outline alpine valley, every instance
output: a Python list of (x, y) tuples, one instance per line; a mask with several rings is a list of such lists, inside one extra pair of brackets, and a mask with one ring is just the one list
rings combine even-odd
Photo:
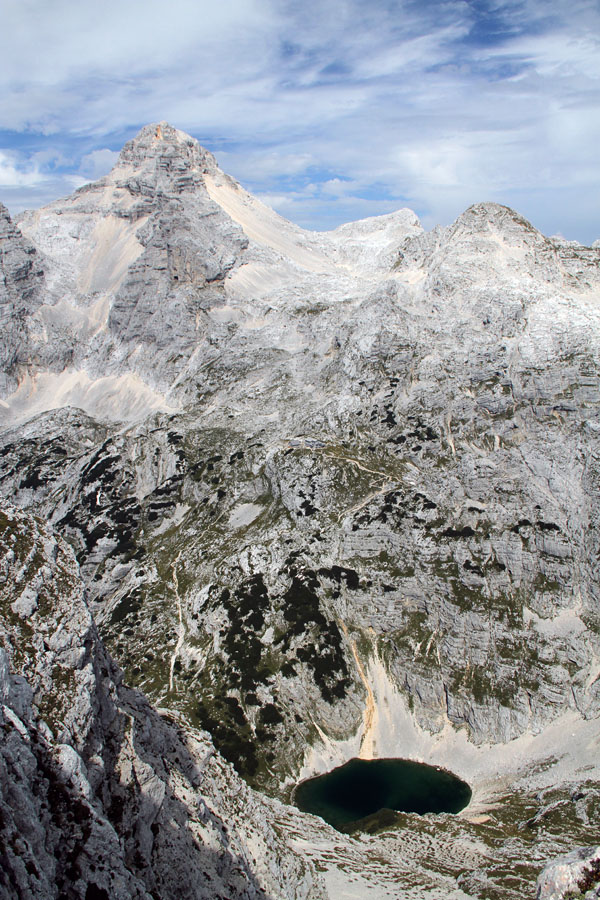
[[(252, 900), (522, 900), (536, 895), (536, 880), (550, 859), (598, 841), (600, 766), (600, 248), (544, 236), (513, 210), (490, 202), (469, 207), (452, 225), (426, 232), (409, 209), (349, 224), (327, 233), (306, 232), (270, 210), (219, 169), (213, 156), (189, 136), (164, 123), (147, 126), (124, 147), (112, 173), (48, 207), (12, 218), (0, 206), (0, 896), (14, 900)], [(448, 769), (471, 786), (472, 802), (458, 815), (381, 812), (347, 835), (292, 805), (297, 783), (355, 758), (405, 758)], [(596, 896), (600, 861), (561, 893), (549, 875), (539, 881), (539, 897)]]

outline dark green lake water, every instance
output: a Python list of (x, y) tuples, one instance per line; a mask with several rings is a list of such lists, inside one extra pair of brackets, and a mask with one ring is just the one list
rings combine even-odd
[(310, 779), (299, 784), (294, 795), (294, 801), (300, 810), (318, 815), (334, 827), (340, 829), (384, 809), (423, 814), (428, 813), (457, 813), (468, 805), (472, 793), (469, 785), (447, 771), (412, 761), (398, 759), (352, 760), (324, 775)]

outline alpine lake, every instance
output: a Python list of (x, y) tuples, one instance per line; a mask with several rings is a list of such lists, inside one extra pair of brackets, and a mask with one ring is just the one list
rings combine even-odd
[(393, 825), (398, 818), (398, 813), (458, 813), (469, 804), (472, 793), (468, 784), (446, 770), (413, 761), (392, 758), (386, 759), (364, 760), (355, 758), (327, 773), (299, 783), (294, 792), (294, 803), (302, 811), (318, 815), (339, 831), (347, 832), (358, 831), (374, 832)]

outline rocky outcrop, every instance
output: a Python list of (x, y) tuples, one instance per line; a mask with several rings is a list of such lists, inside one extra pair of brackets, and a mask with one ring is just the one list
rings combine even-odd
[(143, 696), (122, 684), (121, 673), (105, 652), (83, 598), (83, 588), (71, 550), (45, 526), (12, 509), (0, 513), (0, 541), (2, 573), (0, 643), (0, 823), (2, 854), (0, 881), (2, 897), (61, 898), (201, 898), (316, 897), (315, 874), (280, 842), (273, 828), (268, 802), (256, 797), (219, 757), (206, 734), (183, 729), (173, 716), (152, 710)]
[(574, 900), (579, 897), (591, 900), (600, 896), (600, 848), (595, 847), (580, 848), (549, 864), (543, 871), (538, 879), (537, 892), (536, 896), (537, 900)]
[(34, 247), (14, 225), (6, 208), (0, 202), (0, 326), (3, 336), (0, 348), (0, 395), (5, 395), (15, 388), (22, 370), (32, 363), (28, 342), (29, 319), (42, 302), (43, 270), (39, 256)]
[[(146, 220), (135, 236), (145, 249), (131, 266), (117, 293), (108, 318), (107, 327), (114, 346), (110, 348), (111, 355), (117, 355), (120, 366), (135, 351), (136, 359), (129, 364), (163, 388), (170, 386), (205, 334), (203, 318), (206, 311), (225, 302), (222, 285), (229, 271), (238, 264), (248, 241), (239, 227), (208, 197), (202, 176), (217, 169), (215, 159), (194, 140), (164, 124), (143, 129), (135, 140), (125, 146), (110, 177), (118, 189), (136, 199), (132, 206), (123, 211), (128, 218)], [(139, 347), (145, 349), (146, 365), (139, 361)]]

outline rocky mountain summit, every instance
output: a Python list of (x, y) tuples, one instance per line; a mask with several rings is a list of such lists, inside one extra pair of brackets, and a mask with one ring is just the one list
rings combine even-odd
[[(544, 237), (516, 212), (494, 203), (476, 204), (449, 226), (425, 232), (409, 209), (316, 234), (288, 223), (220, 171), (213, 156), (190, 137), (164, 123), (147, 126), (125, 146), (111, 174), (40, 211), (0, 217), (0, 305), (4, 334), (0, 359), (0, 483), (4, 577), (0, 679), (4, 708), (2, 796), (23, 800), (2, 805), (7, 897), (218, 897), (521, 898), (535, 895), (536, 877), (549, 858), (598, 841), (592, 829), (600, 795), (599, 765), (600, 250)], [(289, 805), (296, 782), (355, 757), (406, 757), (449, 768), (472, 786), (473, 801), (459, 816), (396, 815), (374, 834), (343, 835)]]

